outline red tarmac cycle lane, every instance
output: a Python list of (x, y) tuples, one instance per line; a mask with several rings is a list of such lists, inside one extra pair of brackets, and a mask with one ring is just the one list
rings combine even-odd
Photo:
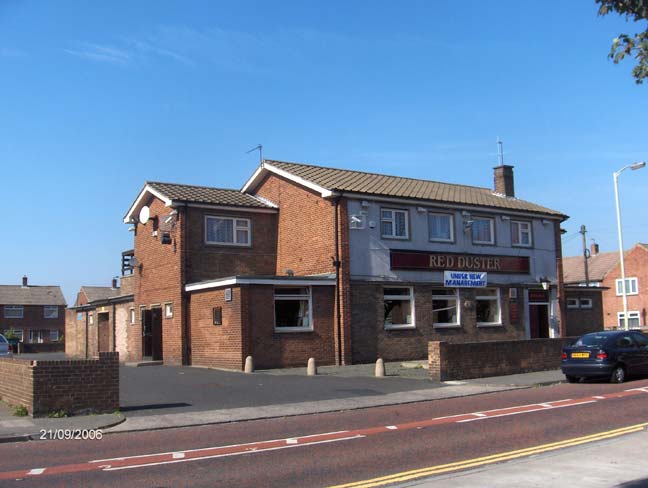
[[(14, 444), (13, 448), (30, 452), (33, 463), (26, 466), (23, 457), (20, 469), (1, 469), (0, 479), (7, 480), (20, 478), (35, 486), (83, 474), (98, 482), (128, 478), (149, 477), (161, 471), (172, 478), (180, 472), (193, 472), (197, 466), (214, 466), (219, 473), (226, 467), (229, 483), (244, 487), (249, 480), (245, 474), (253, 466), (266, 465), (265, 473), (275, 473), (268, 482), (277, 482), (276, 475), (290, 485), (291, 474), (301, 473), (299, 479), (304, 482), (311, 477), (303, 471), (304, 461), (317, 452), (328, 452), (324, 462), (310, 466), (313, 472), (321, 472), (325, 478), (316, 478), (314, 485), (321, 486), (324, 479), (331, 482), (353, 481), (348, 475), (358, 469), (370, 476), (418, 466), (415, 462), (424, 452), (427, 464), (444, 452), (473, 452), (483, 454), (498, 445), (506, 446), (511, 440), (511, 432), (518, 432), (517, 439), (525, 439), (523, 433), (531, 426), (535, 432), (532, 438), (536, 444), (545, 440), (561, 440), (560, 436), (570, 432), (581, 435), (638, 422), (637, 417), (631, 415), (636, 405), (646, 406), (648, 381), (615, 385), (563, 385), (556, 387), (516, 391), (408, 405), (276, 420), (145, 433), (104, 436), (105, 441), (62, 441)], [(481, 432), (482, 436), (487, 429), (489, 442), (477, 441), (462, 447), (461, 443), (472, 432)], [(420, 446), (424, 447), (413, 453), (405, 463), (392, 463), (394, 452), (410, 452), (412, 446)], [(371, 453), (382, 461), (376, 464), (348, 463), (353, 457), (358, 461)], [(81, 448), (77, 443), (84, 443), (86, 447), (83, 463), (73, 453)], [(16, 460), (16, 450), (8, 459), (5, 445), (0, 447), (0, 459)], [(347, 465), (347, 475), (331, 468), (330, 463)], [(274, 431), (301, 435), (263, 438)], [(138, 445), (130, 449), (119, 448), (119, 443), (127, 440)], [(60, 452), (67, 450), (76, 462), (61, 463), (67, 457)], [(626, 412), (611, 422), (613, 416), (596, 412)], [(207, 484), (219, 482), (213, 473), (204, 479)], [(500, 432), (497, 427), (507, 423), (514, 427)], [(579, 426), (578, 418), (597, 419)], [(59, 455), (52, 456), (52, 445), (57, 445)], [(193, 443), (184, 441), (187, 434), (195, 437)], [(559, 427), (564, 419), (571, 419), (572, 423)], [(220, 433), (223, 440), (238, 440), (232, 443), (220, 443)], [(88, 459), (90, 453), (107, 455)], [(587, 416), (579, 415), (583, 408), (588, 408)], [(315, 430), (332, 426), (335, 430)], [(619, 410), (619, 402), (625, 402), (623, 408)], [(574, 393), (587, 395), (575, 398)], [(392, 464), (392, 471), (383, 471)]]

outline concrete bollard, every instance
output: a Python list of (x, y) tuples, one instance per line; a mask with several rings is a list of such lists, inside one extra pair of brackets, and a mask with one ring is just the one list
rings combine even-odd
[(245, 361), (245, 365), (244, 372), (247, 373), (253, 373), (254, 371), (254, 365), (252, 356), (247, 356)]
[(317, 375), (317, 369), (315, 359), (311, 357), (308, 361), (307, 370), (307, 374), (308, 376), (312, 376)]
[(378, 358), (376, 362), (375, 369), (375, 376), (378, 377), (384, 377), (385, 375), (385, 367), (384, 362), (382, 358)]

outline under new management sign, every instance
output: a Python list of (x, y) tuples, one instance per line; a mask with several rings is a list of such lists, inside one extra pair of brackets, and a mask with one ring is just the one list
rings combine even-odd
[(481, 287), (486, 287), (487, 283), (487, 272), (474, 272), (452, 271), (444, 271), (444, 286), (447, 287), (457, 288), (464, 287), (474, 288)]

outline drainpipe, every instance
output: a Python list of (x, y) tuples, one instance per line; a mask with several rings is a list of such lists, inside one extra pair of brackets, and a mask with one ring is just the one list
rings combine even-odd
[(341, 312), (341, 300), (340, 277), (340, 271), (341, 265), (339, 247), (339, 204), (342, 194), (338, 194), (334, 201), (334, 207), (335, 249), (335, 256), (333, 260), (333, 264), (335, 268), (336, 312), (337, 349), (338, 353), (336, 358), (338, 365), (342, 365), (343, 361), (342, 343)]
[(185, 291), (186, 279), (186, 272), (188, 251), (187, 236), (187, 208), (185, 205), (177, 215), (182, 219), (181, 224), (180, 239), (181, 253), (180, 274), (181, 288), (180, 292), (182, 313), (181, 316), (182, 355), (181, 361), (183, 365), (190, 365), (190, 348), (187, 325), (189, 316), (187, 304), (187, 292)]
[(85, 359), (88, 359), (88, 336), (89, 332), (88, 321), (88, 312), (86, 309), (85, 314)]
[(113, 303), (112, 308), (112, 334), (113, 346), (112, 351), (115, 352), (116, 350), (116, 307), (115, 303)]

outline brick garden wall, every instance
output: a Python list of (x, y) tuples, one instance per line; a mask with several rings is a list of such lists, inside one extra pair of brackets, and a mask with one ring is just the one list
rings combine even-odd
[[(478, 327), (476, 323), (475, 290), (463, 288), (460, 292), (461, 320), (463, 326), (450, 328), (434, 327), (432, 312), (432, 295), (434, 286), (414, 284), (415, 314), (415, 328), (386, 330), (384, 326), (383, 283), (353, 282), (351, 289), (352, 317), (352, 334), (353, 362), (358, 363), (374, 362), (378, 357), (388, 360), (424, 359), (428, 354), (428, 341), (445, 341), (455, 343), (486, 341), (523, 339), (525, 335), (523, 302), (519, 301), (517, 313), (511, 315), (508, 288), (501, 288), (502, 325)], [(523, 296), (522, 292), (518, 289), (518, 297)]]
[(482, 342), (454, 343), (435, 341), (428, 342), (428, 351), (429, 373), (431, 379), (435, 381), (445, 381), (523, 373), (556, 369), (560, 367), (562, 348), (573, 341), (573, 338), (558, 338), (556, 339), (540, 339)]
[(35, 361), (19, 359), (0, 359), (0, 376), (4, 379), (0, 384), (0, 398), (7, 403), (25, 406), (32, 416), (42, 416), (54, 411), (64, 410), (70, 413), (110, 413), (119, 409), (119, 353), (101, 353), (99, 359), (89, 360)]

